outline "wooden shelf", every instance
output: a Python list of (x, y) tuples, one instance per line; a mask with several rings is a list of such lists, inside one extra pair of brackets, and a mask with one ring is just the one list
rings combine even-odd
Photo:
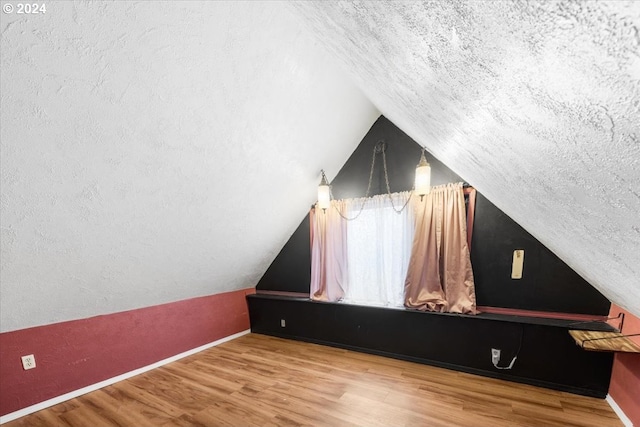
[(577, 345), (586, 350), (595, 351), (627, 352), (632, 353), (640, 353), (640, 346), (634, 342), (626, 335), (616, 332), (586, 331), (588, 330), (570, 330), (569, 332), (576, 342)]

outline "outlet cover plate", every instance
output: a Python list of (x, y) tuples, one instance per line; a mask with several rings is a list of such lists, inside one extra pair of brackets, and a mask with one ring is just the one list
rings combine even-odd
[(30, 355), (22, 356), (21, 358), (24, 371), (25, 370), (27, 370), (35, 368), (36, 366), (35, 356), (32, 354)]
[(494, 349), (492, 348), (491, 350), (492, 362), (495, 366), (496, 365), (499, 363), (501, 354), (501, 350), (499, 349)]

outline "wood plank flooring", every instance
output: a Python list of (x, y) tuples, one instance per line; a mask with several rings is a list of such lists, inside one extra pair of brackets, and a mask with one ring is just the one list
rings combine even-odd
[(587, 426), (598, 427), (623, 425), (607, 403), (603, 400), (477, 376), (408, 362), (328, 347), (254, 334), (250, 334), (165, 366), (8, 423), (5, 427), (40, 426), (82, 426), (90, 427), (113, 426), (295, 426), (299, 425), (330, 426), (546, 426)]

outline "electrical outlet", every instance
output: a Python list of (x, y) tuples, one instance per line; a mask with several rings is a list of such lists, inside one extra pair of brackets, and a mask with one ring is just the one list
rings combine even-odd
[(493, 349), (492, 347), (491, 352), (491, 356), (493, 365), (497, 365), (498, 364), (500, 360), (501, 350), (499, 349)]
[(280, 323), (282, 328), (286, 327), (286, 323), (285, 319), (281, 319), (281, 322)]
[(27, 370), (32, 369), (36, 367), (35, 357), (32, 353), (31, 355), (22, 356), (21, 359), (24, 370)]

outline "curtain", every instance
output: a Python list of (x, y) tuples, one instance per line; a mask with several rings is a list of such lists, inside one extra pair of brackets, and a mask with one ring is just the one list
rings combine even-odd
[(348, 222), (347, 243), (348, 285), (344, 298), (344, 302), (358, 304), (401, 307), (404, 302), (404, 286), (411, 250), (414, 228), (413, 213), (409, 206), (398, 213), (394, 208), (400, 210), (411, 196), (409, 192), (375, 196), (367, 199), (351, 199), (346, 201), (349, 218), (355, 217), (364, 202), (363, 212), (355, 219)]
[(466, 213), (462, 183), (457, 183), (434, 187), (431, 191), (421, 202), (419, 198), (414, 198), (415, 219), (416, 223), (411, 256), (405, 283), (405, 307), (423, 310), (471, 314), (476, 314), (475, 288), (466, 231)]
[(310, 210), (311, 271), (310, 298), (314, 300), (325, 301), (338, 301), (343, 297), (346, 286), (347, 274), (346, 222), (342, 219), (337, 211), (336, 207), (342, 211), (346, 210), (344, 201), (333, 201), (325, 211), (318, 208)]

